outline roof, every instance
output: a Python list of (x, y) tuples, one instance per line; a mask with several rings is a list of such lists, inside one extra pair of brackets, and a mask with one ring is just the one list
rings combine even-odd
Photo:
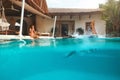
[(77, 14), (82, 13), (93, 13), (102, 12), (102, 10), (100, 9), (86, 9), (72, 8), (49, 8), (48, 10), (50, 14), (75, 14), (79, 13)]
[[(48, 16), (48, 10), (46, 2), (46, 0), (26, 0), (25, 3), (26, 1), (25, 5), (25, 9), (30, 12), (41, 16), (46, 18), (50, 18), (48, 19), (52, 18)], [(14, 3), (19, 6), (22, 7), (22, 1), (20, 0), (10, 0), (14, 2), (12, 3)]]
[[(30, 13), (28, 12), (35, 14), (42, 15), (40, 16), (47, 17), (48, 15), (48, 9), (47, 5), (46, 0), (25, 0), (25, 14), (29, 13), (28, 14)], [(8, 15), (18, 15), (19, 16), (21, 14), (22, 0), (2, 0), (3, 7), (5, 8), (5, 13)], [(12, 4), (15, 9), (13, 10), (11, 7), (12, 7)], [(16, 9), (20, 11), (19, 12), (15, 10)]]
[[(25, 0), (25, 1), (27, 4), (41, 12), (46, 13), (48, 13), (48, 9), (47, 5), (46, 0)], [(2, 0), (2, 2), (4, 6), (5, 7), (10, 8), (12, 4), (12, 1), (14, 3), (15, 1), (18, 2), (16, 1), (20, 2), (18, 1), (22, 2), (22, 0)], [(12, 5), (16, 6), (14, 4)]]
[[(26, 0), (25, 2), (34, 8), (43, 13), (48, 13), (48, 8), (46, 2), (46, 0)], [(20, 0), (20, 1), (21, 1), (22, 0)]]

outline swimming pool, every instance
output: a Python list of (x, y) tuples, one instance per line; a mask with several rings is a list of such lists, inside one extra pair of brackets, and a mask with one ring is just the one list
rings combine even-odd
[(93, 38), (87, 39), (89, 38), (79, 39), (70, 38), (67, 38), (63, 39), (48, 39), (28, 40), (18, 40), (4, 41), (0, 40), (0, 80), (120, 80), (120, 38), (102, 38), (104, 39)]

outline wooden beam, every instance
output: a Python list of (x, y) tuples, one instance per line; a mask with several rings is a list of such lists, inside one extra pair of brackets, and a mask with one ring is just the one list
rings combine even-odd
[[(51, 17), (44, 14), (35, 9), (26, 3), (25, 4), (25, 9), (30, 12), (34, 14), (36, 14), (43, 17), (50, 19), (51, 19)], [(13, 1), (13, 3), (21, 7), (22, 7), (22, 2), (17, 0), (18, 1), (14, 0), (11, 0), (9, 1)]]

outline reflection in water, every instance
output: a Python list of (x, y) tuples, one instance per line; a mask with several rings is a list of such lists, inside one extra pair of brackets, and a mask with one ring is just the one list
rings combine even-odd
[(22, 47), (26, 45), (26, 41), (21, 39), (19, 42), (20, 42), (19, 45), (19, 47)]
[(36, 47), (34, 46), (40, 46), (40, 47), (44, 46), (42, 47), (47, 46), (56, 46), (56, 44), (55, 39), (35, 39), (31, 40), (27, 40), (27, 44), (24, 46), (30, 46), (28, 47), (32, 46)]
[(0, 44), (6, 44), (12, 42), (12, 40), (0, 40)]

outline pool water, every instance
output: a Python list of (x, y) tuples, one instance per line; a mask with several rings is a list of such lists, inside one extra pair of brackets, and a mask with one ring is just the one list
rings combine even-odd
[(120, 38), (106, 38), (102, 39), (94, 38), (87, 39), (89, 38), (81, 39), (66, 38), (64, 39), (48, 39), (28, 40), (12, 40), (8, 41), (8, 40), (5, 41), (1, 40), (0, 43), (0, 80), (120, 80)]

